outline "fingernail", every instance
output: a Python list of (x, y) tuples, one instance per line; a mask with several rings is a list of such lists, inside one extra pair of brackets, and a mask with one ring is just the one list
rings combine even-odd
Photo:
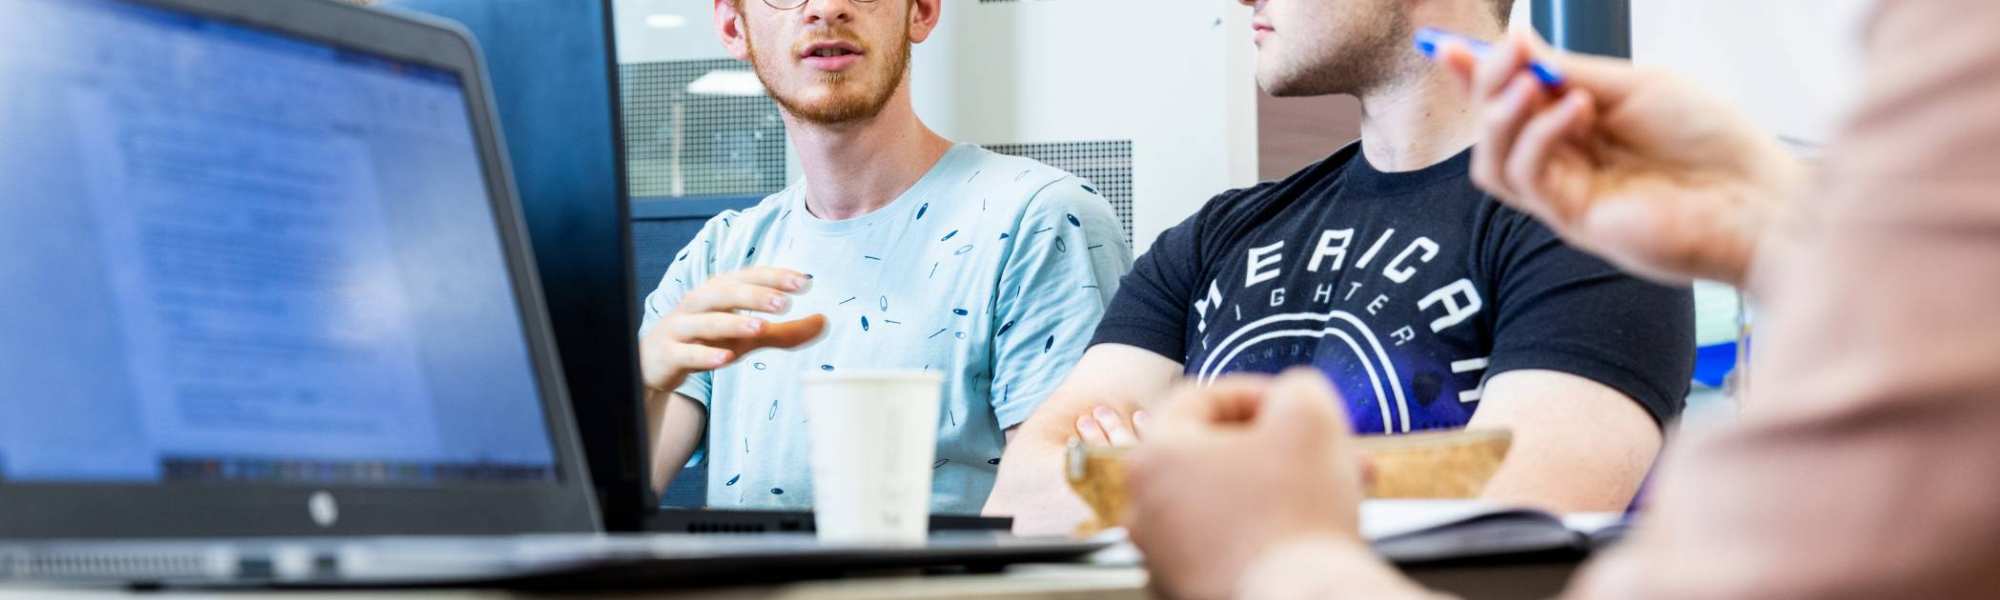
[(1132, 419), (1136, 425), (1140, 425), (1142, 426), (1149, 422), (1150, 418), (1149, 412), (1143, 411), (1136, 411), (1133, 415)]
[(744, 325), (744, 330), (748, 333), (754, 334), (760, 332), (764, 324), (764, 322), (760, 320), (754, 320), (754, 319)]
[(730, 357), (727, 352), (716, 352), (711, 359), (711, 364), (717, 367), (722, 366), (727, 363)]
[(810, 274), (806, 276), (792, 279), (790, 283), (791, 286), (794, 291), (804, 291), (811, 285), (811, 279)]
[(1094, 409), (1093, 413), (1099, 420), (1110, 421), (1118, 418), (1118, 413), (1108, 407), (1100, 406)]
[(1081, 430), (1095, 429), (1097, 426), (1096, 421), (1090, 417), (1086, 416), (1077, 418), (1076, 426)]
[(768, 304), (771, 309), (775, 312), (783, 312), (788, 304), (788, 300), (782, 296), (772, 297)]

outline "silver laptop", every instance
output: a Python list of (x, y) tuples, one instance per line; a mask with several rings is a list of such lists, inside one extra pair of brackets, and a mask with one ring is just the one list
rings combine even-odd
[(477, 49), (457, 27), (319, 0), (0, 0), (0, 186), (0, 468), (0, 580), (79, 581), (179, 585), (518, 585), (556, 588), (719, 583), (925, 566), (988, 567), (1014, 562), (1074, 559), (1098, 545), (980, 533), (941, 535), (917, 548), (823, 546), (805, 536), (603, 536)]

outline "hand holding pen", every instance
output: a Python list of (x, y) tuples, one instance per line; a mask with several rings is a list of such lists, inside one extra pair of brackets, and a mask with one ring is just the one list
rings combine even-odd
[(1482, 129), (1470, 171), (1475, 183), (1507, 204), (1541, 219), (1572, 244), (1599, 255), (1628, 270), (1670, 283), (1700, 278), (1743, 284), (1757, 245), (1806, 179), (1803, 167), (1780, 144), (1734, 108), (1672, 74), (1632, 65), (1629, 61), (1557, 52), (1526, 31), (1491, 44), (1428, 28), (1415, 35), (1417, 48), (1459, 78), (1482, 113)]

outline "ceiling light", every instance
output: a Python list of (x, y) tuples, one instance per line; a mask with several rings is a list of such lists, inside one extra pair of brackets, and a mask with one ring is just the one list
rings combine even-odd
[(684, 27), (687, 23), (687, 19), (683, 15), (664, 13), (648, 15), (645, 19), (646, 25), (653, 28), (662, 29), (672, 29)]
[(761, 96), (766, 94), (765, 87), (752, 71), (738, 69), (721, 69), (710, 71), (689, 84), (687, 90), (688, 94), (715, 96)]

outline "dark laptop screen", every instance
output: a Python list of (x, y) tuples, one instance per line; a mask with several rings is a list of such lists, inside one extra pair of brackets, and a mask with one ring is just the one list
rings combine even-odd
[(468, 480), (552, 480), (556, 460), (462, 85), (455, 74), (211, 20), (113, 0), (0, 0), (0, 116), (0, 369), (0, 481), (66, 483), (219, 481), (409, 485)]

